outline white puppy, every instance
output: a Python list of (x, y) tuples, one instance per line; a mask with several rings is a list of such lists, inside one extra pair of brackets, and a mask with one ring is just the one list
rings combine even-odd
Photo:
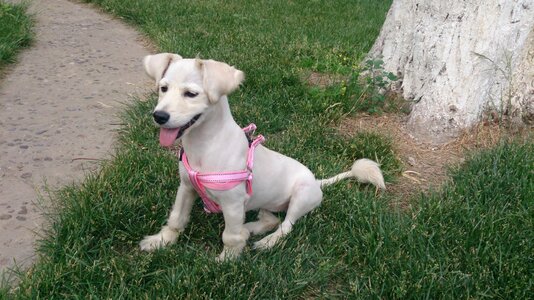
[[(211, 60), (185, 59), (178, 55), (169, 53), (163, 53), (144, 57), (144, 66), (148, 75), (155, 80), (159, 93), (158, 103), (154, 110), (154, 119), (160, 126), (160, 143), (164, 146), (169, 146), (180, 137), (191, 168), (199, 172), (226, 172), (246, 170), (247, 155), (249, 148), (249, 141), (241, 128), (234, 120), (230, 111), (227, 95), (237, 89), (244, 79), (244, 73), (224, 63)], [(322, 186), (329, 185), (348, 177), (355, 177), (361, 182), (369, 182), (381, 189), (385, 189), (383, 177), (377, 163), (367, 159), (357, 160), (350, 171), (338, 175), (329, 179), (317, 180), (309, 169), (295, 160), (259, 145), (254, 152), (252, 195), (248, 194), (245, 180), (230, 190), (220, 190), (206, 189), (206, 193), (221, 208), (225, 222), (225, 227), (222, 237), (224, 249), (218, 258), (220, 261), (238, 256), (242, 251), (250, 234), (263, 234), (279, 226), (274, 232), (255, 243), (254, 248), (264, 249), (272, 247), (280, 238), (289, 233), (297, 220), (320, 204), (322, 199)], [(141, 250), (150, 251), (174, 243), (188, 222), (193, 202), (198, 196), (182, 161), (179, 165), (181, 183), (178, 190), (175, 202), (166, 225), (157, 234), (145, 237), (140, 243)], [(245, 211), (259, 210), (259, 220), (244, 224)], [(288, 211), (282, 224), (271, 212)]]

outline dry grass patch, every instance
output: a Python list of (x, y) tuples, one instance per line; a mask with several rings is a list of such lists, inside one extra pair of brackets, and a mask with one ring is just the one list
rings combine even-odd
[(348, 80), (348, 76), (344, 75), (336, 74), (322, 73), (313, 71), (311, 72), (306, 72), (301, 75), (301, 80), (309, 86), (316, 87), (325, 88), (342, 82)]
[(508, 128), (491, 123), (482, 123), (464, 132), (457, 138), (445, 144), (439, 145), (421, 143), (411, 136), (406, 126), (408, 115), (391, 114), (377, 115), (360, 114), (354, 117), (342, 120), (337, 129), (343, 134), (354, 137), (357, 133), (373, 131), (389, 136), (393, 140), (396, 154), (403, 164), (403, 171), (396, 181), (388, 184), (388, 190), (397, 200), (395, 204), (402, 206), (407, 206), (414, 195), (427, 192), (428, 190), (437, 188), (447, 180), (448, 169), (457, 166), (463, 162), (467, 154), (475, 150), (487, 149), (495, 145), (503, 139), (517, 138), (524, 140), (532, 138), (532, 129), (526, 128), (511, 132)]

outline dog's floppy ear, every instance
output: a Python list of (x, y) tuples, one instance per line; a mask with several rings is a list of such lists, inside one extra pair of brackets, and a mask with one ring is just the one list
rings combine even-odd
[(160, 54), (144, 56), (143, 63), (146, 72), (148, 76), (155, 80), (157, 86), (167, 70), (172, 61), (181, 59), (183, 58), (179, 55), (171, 53), (160, 53)]
[(212, 60), (203, 60), (197, 59), (197, 65), (202, 68), (203, 76), (203, 81), (208, 98), (213, 103), (217, 102), (223, 95), (227, 95), (237, 89), (244, 79), (244, 73), (241, 71), (225, 63)]

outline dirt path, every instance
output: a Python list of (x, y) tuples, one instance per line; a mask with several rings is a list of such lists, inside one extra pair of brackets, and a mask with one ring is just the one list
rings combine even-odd
[(35, 205), (40, 195), (46, 195), (45, 186), (54, 188), (83, 178), (84, 172), (95, 167), (95, 162), (82, 158), (100, 159), (109, 155), (118, 121), (115, 114), (129, 98), (129, 94), (146, 91), (149, 86), (142, 69), (141, 60), (149, 51), (141, 45), (141, 38), (137, 33), (120, 22), (98, 12), (86, 5), (73, 3), (65, 0), (34, 0), (30, 11), (36, 14), (36, 40), (33, 47), (19, 55), (19, 61), (0, 82), (0, 275), (15, 264), (25, 267), (34, 260), (33, 244), (35, 240), (34, 231), (38, 231), (44, 221)]

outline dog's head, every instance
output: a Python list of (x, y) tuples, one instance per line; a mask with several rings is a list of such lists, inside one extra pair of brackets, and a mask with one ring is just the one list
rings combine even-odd
[(143, 61), (146, 73), (155, 80), (159, 95), (158, 103), (153, 112), (154, 121), (160, 126), (160, 144), (167, 147), (172, 145), (174, 141), (184, 135), (190, 127), (195, 126), (202, 122), (203, 116), (208, 112), (209, 108), (217, 104), (221, 98), (233, 92), (241, 83), (244, 79), (244, 73), (224, 63), (211, 60), (191, 59), (184, 59), (176, 54), (163, 53), (159, 54), (146, 56)]

